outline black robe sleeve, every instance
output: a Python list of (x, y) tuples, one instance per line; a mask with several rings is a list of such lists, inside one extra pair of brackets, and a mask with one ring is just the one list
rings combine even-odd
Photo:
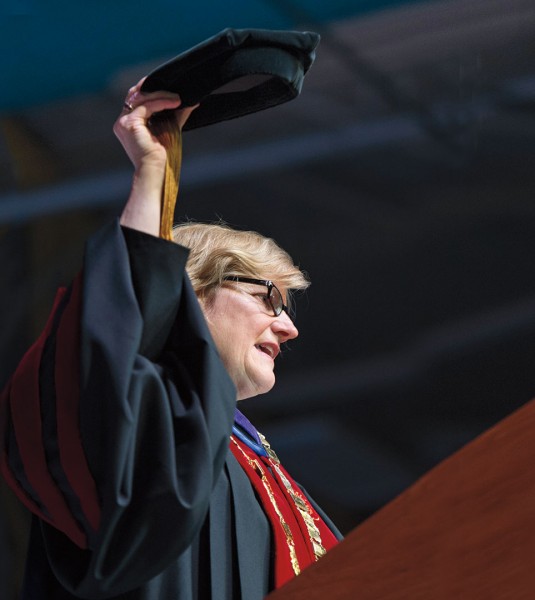
[(116, 222), (95, 236), (87, 246), (83, 271), (71, 287), (61, 294), (42, 336), (28, 352), (0, 398), (2, 446), (0, 460), (2, 472), (22, 501), (40, 518), (43, 538), (51, 568), (63, 586), (78, 597), (105, 598), (138, 587), (160, 572), (186, 549), (203, 525), (212, 491), (226, 457), (236, 398), (235, 389), (218, 356), (185, 271), (187, 249), (133, 230), (123, 229)]

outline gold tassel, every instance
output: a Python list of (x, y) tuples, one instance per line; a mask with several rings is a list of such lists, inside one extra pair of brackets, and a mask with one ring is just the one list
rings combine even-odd
[(182, 131), (176, 119), (174, 111), (166, 111), (151, 120), (151, 129), (165, 147), (167, 151), (167, 158), (163, 191), (162, 195), (160, 229), (160, 237), (172, 241), (173, 237), (172, 235), (174, 220), (174, 214), (178, 193), (182, 159)]

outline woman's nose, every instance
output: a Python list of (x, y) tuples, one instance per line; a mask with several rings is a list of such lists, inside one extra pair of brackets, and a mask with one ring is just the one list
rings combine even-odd
[(282, 311), (280, 315), (274, 319), (272, 325), (272, 329), (277, 335), (281, 342), (284, 342), (293, 339), (297, 337), (299, 333), (295, 325), (289, 316), (285, 311)]

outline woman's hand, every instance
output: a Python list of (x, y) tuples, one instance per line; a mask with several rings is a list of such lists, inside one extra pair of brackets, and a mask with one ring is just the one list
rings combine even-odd
[[(130, 196), (121, 216), (121, 224), (157, 236), (160, 228), (161, 197), (163, 188), (167, 154), (165, 147), (150, 130), (149, 120), (152, 115), (163, 110), (180, 108), (181, 98), (176, 94), (164, 91), (149, 93), (139, 92), (144, 80), (143, 79), (130, 89), (125, 100), (123, 109), (113, 128), (115, 134), (121, 143), (134, 166), (135, 170)], [(186, 107), (175, 111), (177, 122), (181, 128), (195, 107)]]
[[(162, 91), (150, 93), (141, 93), (140, 89), (145, 79), (145, 77), (128, 91), (121, 114), (114, 125), (114, 132), (126, 151), (136, 170), (140, 169), (144, 164), (165, 167), (166, 153), (165, 148), (151, 131), (149, 123), (150, 117), (155, 113), (169, 109), (179, 109), (181, 102), (179, 95), (170, 92)], [(182, 127), (195, 107), (186, 107), (175, 112), (178, 124)]]

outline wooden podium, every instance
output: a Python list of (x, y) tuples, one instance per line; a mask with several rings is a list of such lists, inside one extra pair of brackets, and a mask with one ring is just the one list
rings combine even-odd
[(535, 598), (535, 401), (532, 401), (437, 466), (397, 498), (358, 527), (338, 546), (317, 563), (279, 590), (269, 595), (269, 600), (400, 600), (519, 600)]

